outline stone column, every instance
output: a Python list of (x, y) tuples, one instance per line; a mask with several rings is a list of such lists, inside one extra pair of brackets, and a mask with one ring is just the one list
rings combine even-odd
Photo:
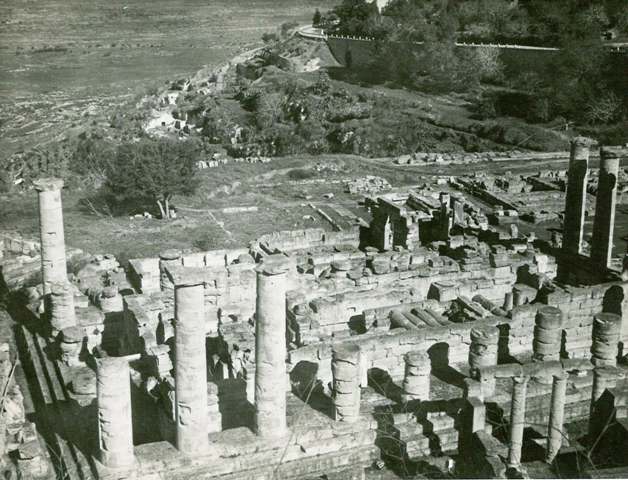
[(522, 376), (517, 376), (513, 378), (513, 385), (511, 406), (510, 419), (510, 434), (509, 438), (508, 467), (512, 468), (519, 469), (521, 464), (521, 456), (523, 441), (523, 436), (525, 425), (526, 398), (528, 377)]
[(594, 365), (599, 366), (605, 365), (616, 366), (618, 353), (618, 345), (620, 338), (622, 319), (620, 315), (609, 313), (601, 313), (594, 316), (594, 320), (592, 334), (592, 345), (591, 349), (592, 357), (591, 361)]
[(255, 395), (256, 428), (258, 436), (273, 438), (281, 437), (287, 435), (286, 406), (286, 293), (290, 286), (289, 277), (290, 266), (289, 259), (283, 254), (266, 256), (257, 269), (256, 334), (256, 348)]
[(624, 255), (622, 263), (622, 269), (621, 278), (623, 282), (628, 281), (628, 253), (627, 251)]
[(600, 165), (598, 185), (596, 200), (596, 207), (591, 244), (591, 260), (603, 268), (607, 268), (610, 264), (612, 256), (616, 201), (617, 184), (619, 168), (619, 157), (616, 151), (606, 148), (600, 148)]
[(335, 420), (351, 423), (359, 419), (360, 402), (361, 398), (359, 365), (360, 361), (360, 350), (358, 346), (354, 344), (347, 344), (333, 346), (332, 357), (333, 391), (334, 413)]
[(204, 284), (191, 278), (186, 280), (185, 272), (178, 276), (173, 276), (175, 305), (175, 385), (176, 445), (178, 450), (189, 456), (205, 452), (209, 445), (208, 438), (209, 427), (208, 420), (207, 374), (204, 303)]
[(406, 401), (417, 399), (422, 400), (428, 400), (430, 393), (430, 384), (431, 364), (429, 356), (426, 352), (409, 352), (404, 356), (405, 362), (405, 371), (403, 383), (403, 400)]
[(591, 443), (596, 442), (608, 419), (598, 419), (596, 414), (598, 401), (606, 389), (615, 387), (619, 373), (617, 367), (607, 365), (598, 367), (593, 370), (593, 379), (592, 394), (588, 430), (588, 438)]
[(110, 286), (104, 287), (98, 298), (98, 302), (100, 307), (102, 311), (106, 313), (115, 312), (121, 312), (124, 310), (123, 297), (119, 293), (119, 289), (115, 284)]
[(74, 302), (74, 294), (75, 290), (68, 280), (63, 281), (58, 281), (49, 282), (48, 285), (50, 296), (50, 321), (53, 336), (55, 336), (62, 330), (76, 325), (76, 320)]
[(471, 342), (468, 359), (470, 370), (470, 376), (475, 379), (479, 379), (478, 368), (497, 365), (498, 357), (499, 328), (489, 326), (480, 328), (476, 327), (470, 331)]
[(179, 251), (172, 249), (160, 253), (159, 258), (160, 282), (160, 288), (162, 291), (170, 289), (173, 289), (173, 285), (171, 277), (167, 273), (167, 269), (174, 266), (179, 266), (182, 264), (181, 259), (181, 254)]
[(561, 448), (563, 435), (564, 411), (566, 399), (566, 392), (568, 373), (562, 371), (553, 375), (553, 383), (551, 397), (551, 402), (548, 429), (548, 436), (546, 462), (551, 464)]
[(99, 459), (104, 466), (111, 468), (119, 469), (131, 467), (134, 462), (130, 379), (129, 361), (137, 359), (138, 355), (125, 357), (110, 357), (96, 358), (97, 372), (97, 395), (98, 417), (99, 451)]
[(514, 307), (513, 294), (512, 292), (506, 292), (504, 298), (503, 309), (507, 312), (511, 311)]
[(61, 195), (61, 190), (63, 186), (63, 180), (56, 178), (42, 178), (33, 182), (34, 186), (38, 193), (39, 209), (39, 218), (41, 245), (42, 278), (45, 294), (50, 293), (50, 282), (67, 282), (67, 271)]
[(550, 306), (543, 306), (538, 311), (535, 318), (534, 337), (532, 346), (533, 348), (533, 361), (546, 361), (559, 360), (561, 347), (562, 335), (562, 313), (560, 309)]
[(447, 240), (449, 237), (451, 225), (450, 195), (445, 192), (440, 192), (440, 234), (441, 240)]
[(583, 235), (584, 219), (585, 218), (587, 185), (590, 140), (583, 137), (577, 137), (571, 141), (571, 146), (566, 196), (562, 248), (564, 253), (575, 254), (580, 254)]
[(512, 297), (513, 307), (517, 307), (522, 305), (524, 302), (522, 297), (522, 293), (521, 289), (517, 286), (515, 284), (512, 289)]

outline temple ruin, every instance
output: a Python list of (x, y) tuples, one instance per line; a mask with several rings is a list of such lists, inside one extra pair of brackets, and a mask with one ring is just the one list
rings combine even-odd
[[(375, 194), (364, 199), (371, 216), (367, 225), (333, 232), (320, 229), (277, 232), (260, 237), (242, 248), (199, 252), (165, 251), (157, 258), (134, 258), (124, 270), (112, 256), (96, 255), (76, 274), (66, 275), (66, 247), (64, 242), (60, 179), (44, 179), (36, 183), (40, 211), (41, 241), (25, 256), (42, 262), (37, 268), (5, 238), (4, 282), (17, 290), (9, 277), (41, 268), (42, 286), (27, 288), (21, 305), (12, 308), (21, 362), (30, 379), (27, 394), (35, 408), (38, 434), (26, 419), (1, 439), (16, 456), (21, 469), (33, 478), (63, 472), (68, 478), (131, 479), (364, 479), (368, 471), (387, 468), (402, 476), (412, 474), (494, 478), (547, 476), (624, 475), (628, 472), (628, 385), (626, 381), (625, 346), (628, 339), (628, 266), (613, 246), (621, 151), (602, 146), (596, 194), (589, 194), (591, 141), (577, 137), (572, 143), (564, 194), (553, 178), (460, 176), (409, 190)], [(534, 222), (519, 221), (516, 196), (529, 194), (553, 199), (558, 192), (564, 213), (562, 239), (542, 237)], [(585, 221), (591, 207), (595, 212), (590, 247), (586, 246)], [(9, 377), (10, 358), (0, 351), (0, 379)]]

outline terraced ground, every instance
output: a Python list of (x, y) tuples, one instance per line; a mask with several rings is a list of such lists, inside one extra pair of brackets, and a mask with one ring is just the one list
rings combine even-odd
[(329, 0), (127, 0), (21, 0), (13, 2), (0, 2), (0, 152), (0, 159), (26, 145), (31, 146), (55, 137), (69, 128), (104, 120), (103, 111), (167, 80), (191, 74), (205, 65), (219, 65), (240, 51), (261, 43), (261, 33), (274, 30), (284, 22), (310, 22), (314, 8), (329, 9), (334, 2)]

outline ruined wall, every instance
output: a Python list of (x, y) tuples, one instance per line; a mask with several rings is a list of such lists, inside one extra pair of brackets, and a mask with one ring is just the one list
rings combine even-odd
[(622, 312), (628, 312), (628, 283), (611, 283), (581, 288), (575, 287), (561, 288), (557, 287), (552, 291), (544, 290), (540, 292), (538, 300), (542, 303), (517, 307), (512, 311), (512, 317), (509, 321), (509, 350), (511, 355), (515, 355), (529, 352), (532, 339), (536, 313), (537, 309), (545, 304), (559, 308), (563, 314), (562, 328), (563, 332), (563, 354), (570, 358), (591, 358), (592, 332), (594, 315), (603, 312), (616, 313), (622, 315), (623, 320), (620, 338), (624, 355), (628, 341), (628, 321)]
[(325, 246), (332, 246), (342, 244), (354, 245), (356, 248), (359, 244), (360, 236), (359, 228), (355, 227), (350, 230), (334, 232), (328, 232), (321, 228), (307, 229), (303, 230), (281, 231), (274, 232), (260, 237), (251, 244), (251, 251), (264, 255), (279, 252), (290, 252), (294, 250)]
[[(387, 331), (375, 331), (361, 335), (357, 335), (345, 340), (334, 340), (344, 343), (356, 343), (366, 357), (367, 369), (376, 368), (386, 371), (396, 381), (401, 381), (404, 376), (405, 365), (404, 358), (405, 354), (411, 351), (424, 351), (430, 354), (432, 365), (442, 368), (448, 365), (466, 365), (468, 361), (471, 329), (482, 326), (497, 326), (501, 320), (495, 317), (463, 323), (452, 323), (446, 326), (409, 330), (398, 328)], [(326, 384), (331, 378), (332, 339), (326, 341), (306, 346), (289, 352), (289, 369), (293, 368), (301, 362), (308, 362), (318, 365), (317, 377)]]

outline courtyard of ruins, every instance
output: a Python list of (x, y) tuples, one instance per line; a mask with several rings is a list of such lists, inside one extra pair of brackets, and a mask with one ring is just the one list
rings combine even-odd
[[(599, 146), (580, 136), (572, 140), (569, 152), (554, 155), (568, 162), (568, 168), (521, 172), (512, 158), (510, 174), (464, 173), (460, 166), (474, 158), (440, 158), (437, 162), (457, 164), (460, 173), (424, 176), (418, 185), (399, 187), (373, 175), (342, 183), (348, 194), (324, 203), (302, 199), (321, 227), (274, 231), (230, 248), (204, 251), (170, 248), (155, 256), (134, 258), (123, 264), (111, 254), (82, 252), (64, 241), (63, 180), (45, 177), (34, 183), (39, 211), (39, 239), (7, 234), (2, 237), (2, 285), (8, 299), (1, 315), (8, 340), (0, 348), (0, 381), (6, 413), (0, 442), (7, 470), (15, 469), (25, 478), (112, 479), (340, 479), (434, 477), (478, 478), (621, 477), (628, 473), (628, 389), (625, 357), (628, 272), (624, 245), (616, 234), (626, 179), (620, 160), (628, 155), (626, 148)], [(385, 168), (415, 168), (396, 164)]]

